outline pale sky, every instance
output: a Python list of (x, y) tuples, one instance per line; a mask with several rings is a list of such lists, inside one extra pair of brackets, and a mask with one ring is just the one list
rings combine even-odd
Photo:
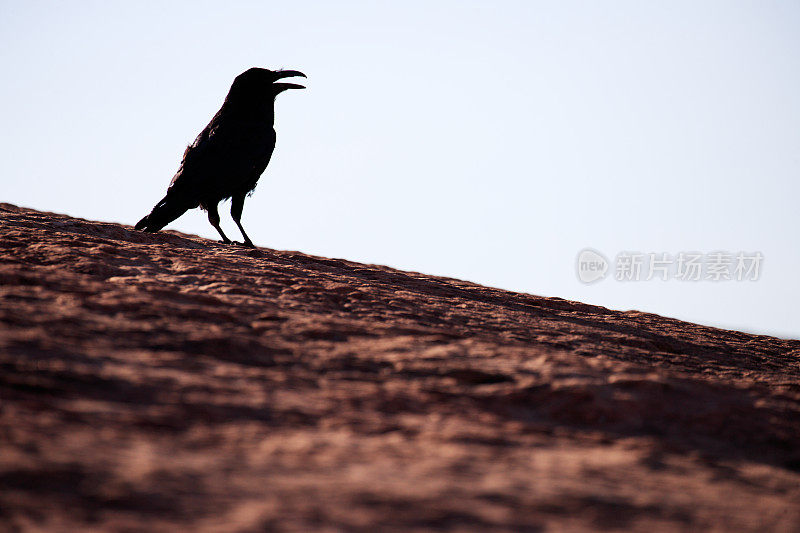
[[(245, 204), (243, 223), (256, 244), (460, 278), (496, 287), (587, 302), (621, 310), (636, 309), (721, 327), (800, 339), (800, 251), (798, 201), (800, 173), (800, 5), (797, 1), (557, 2), (55, 2), (5, 1), (0, 4), (0, 104), (5, 126), (0, 133), (0, 201), (97, 220), (134, 224), (162, 197), (186, 147), (217, 111), (234, 77), (251, 66), (298, 69), (308, 74), (307, 90), (282, 93), (276, 105), (277, 149), (254, 195)], [(616, 281), (613, 276), (588, 286), (576, 278), (576, 256), (588, 246), (613, 259), (619, 252), (760, 252), (764, 257), (759, 281)], [(203, 212), (195, 209), (169, 227), (217, 239)], [(223, 204), (223, 227), (230, 236), (239, 235)]]

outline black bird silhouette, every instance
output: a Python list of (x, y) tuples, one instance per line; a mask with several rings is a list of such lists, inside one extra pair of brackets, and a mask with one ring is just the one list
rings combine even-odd
[(185, 152), (179, 169), (172, 179), (165, 197), (134, 228), (155, 233), (190, 209), (200, 207), (208, 212), (208, 220), (219, 233), (224, 243), (231, 243), (219, 225), (218, 202), (231, 197), (231, 215), (242, 234), (246, 246), (255, 247), (240, 223), (245, 197), (254, 190), (258, 180), (270, 161), (275, 145), (276, 136), (274, 128), (274, 100), (277, 95), (287, 89), (304, 89), (302, 85), (276, 82), (282, 78), (306, 75), (296, 70), (283, 70), (273, 71), (261, 68), (252, 68), (236, 77), (221, 108)]

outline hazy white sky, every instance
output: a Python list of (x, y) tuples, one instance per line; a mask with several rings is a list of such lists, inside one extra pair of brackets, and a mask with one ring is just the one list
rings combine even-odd
[[(722, 327), (800, 338), (800, 210), (800, 3), (795, 1), (545, 2), (42, 2), (0, 2), (0, 106), (5, 126), (0, 133), (0, 201), (92, 219), (135, 223), (162, 197), (186, 147), (218, 109), (234, 76), (252, 66), (296, 68), (308, 74), (307, 89), (279, 95), (276, 112), (278, 148), (253, 197), (246, 202), (243, 223), (256, 244), (456, 277), (503, 288), (584, 301), (617, 309), (638, 309)], [(760, 281), (751, 282), (616, 281), (613, 276), (589, 286), (578, 281), (575, 270), (576, 254), (589, 246), (613, 259), (619, 252), (760, 251), (764, 256)], [(174, 223), (171, 228), (216, 238), (203, 213), (196, 209)], [(238, 234), (223, 205), (223, 226), (231, 237)]]

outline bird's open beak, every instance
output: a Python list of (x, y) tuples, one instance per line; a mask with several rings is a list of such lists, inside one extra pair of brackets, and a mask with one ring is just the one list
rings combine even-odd
[[(299, 71), (293, 70), (283, 70), (281, 71), (276, 71), (275, 73), (276, 81), (283, 78), (299, 76), (304, 78), (307, 76), (305, 74)], [(275, 92), (281, 92), (288, 89), (304, 89), (305, 87), (301, 85), (292, 83), (273, 83), (273, 86), (278, 90)]]

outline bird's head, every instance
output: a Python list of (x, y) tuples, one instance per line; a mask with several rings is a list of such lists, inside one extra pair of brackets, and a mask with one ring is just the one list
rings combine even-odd
[(255, 67), (249, 69), (236, 77), (231, 88), (231, 93), (237, 93), (261, 99), (267, 94), (274, 96), (288, 89), (304, 89), (305, 87), (301, 85), (292, 83), (276, 83), (281, 79), (298, 76), (302, 77), (306, 77), (304, 73), (294, 70), (272, 70)]

